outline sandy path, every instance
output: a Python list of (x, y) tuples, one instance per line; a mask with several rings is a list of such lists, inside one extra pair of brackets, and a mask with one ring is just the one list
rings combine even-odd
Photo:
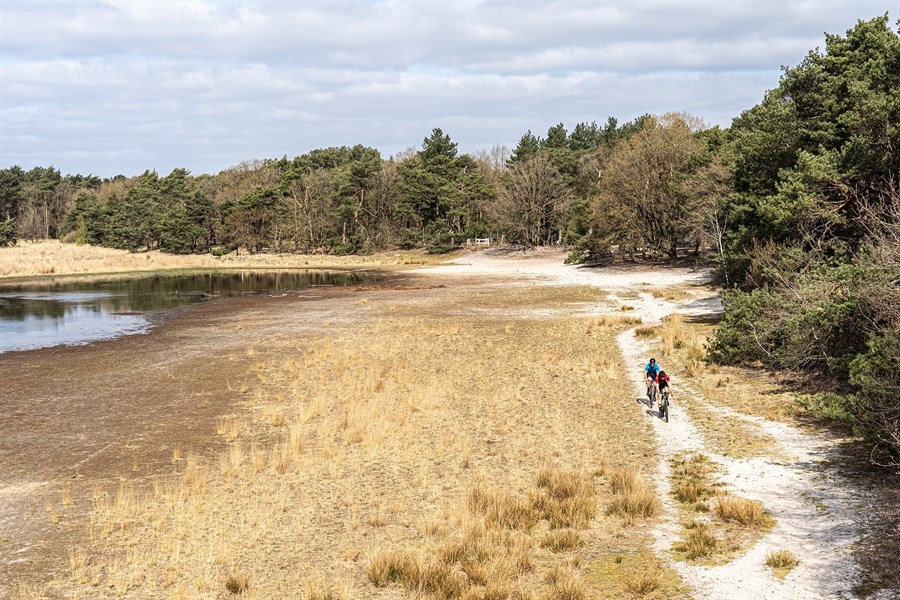
[[(664, 502), (663, 517), (655, 531), (656, 551), (664, 557), (681, 535), (675, 501), (671, 496), (669, 456), (676, 453), (702, 452), (721, 466), (720, 479), (740, 496), (760, 500), (777, 521), (777, 525), (748, 551), (725, 565), (706, 567), (675, 561), (673, 566), (693, 589), (696, 598), (708, 599), (807, 599), (856, 597), (851, 590), (859, 581), (859, 570), (850, 550), (860, 536), (854, 517), (864, 509), (863, 500), (848, 483), (819, 467), (834, 448), (829, 441), (783, 424), (741, 414), (714, 404), (693, 389), (682, 388), (675, 377), (672, 385), (723, 418), (742, 420), (778, 440), (771, 456), (741, 460), (722, 456), (712, 451), (699, 429), (692, 424), (689, 416), (674, 403), (669, 424), (658, 419), (656, 411), (648, 410), (641, 369), (649, 355), (648, 344), (637, 340), (632, 329), (621, 334), (618, 339), (625, 364), (635, 366), (632, 376), (635, 392), (636, 417), (652, 418), (661, 451), (655, 483)], [(486, 252), (469, 256), (422, 272), (508, 277), (524, 284), (581, 285), (598, 286), (609, 292), (613, 298), (624, 296), (646, 323), (657, 322), (672, 311), (704, 313), (721, 309), (718, 300), (701, 291), (693, 299), (676, 304), (658, 299), (646, 292), (647, 286), (702, 285), (709, 275), (685, 269), (668, 269), (661, 271), (580, 268), (563, 264), (559, 252), (516, 258)], [(782, 582), (764, 564), (767, 552), (787, 548), (802, 561)]]
[[(673, 404), (669, 424), (654, 418), (654, 427), (665, 451), (660, 456), (656, 484), (666, 499), (664, 519), (656, 531), (656, 549), (661, 554), (666, 553), (681, 536), (677, 512), (669, 494), (670, 467), (667, 459), (673, 454), (702, 452), (721, 467), (719, 479), (738, 495), (761, 501), (777, 521), (776, 527), (747, 552), (725, 565), (704, 567), (675, 562), (675, 568), (694, 588), (697, 597), (714, 599), (763, 598), (809, 599), (855, 597), (851, 590), (858, 581), (858, 570), (850, 552), (859, 535), (852, 516), (862, 510), (861, 499), (850, 492), (845, 482), (829, 480), (815, 465), (825, 460), (831, 449), (830, 444), (789, 426), (748, 417), (726, 408), (711, 405), (692, 389), (694, 398), (725, 418), (747, 420), (749, 426), (759, 426), (779, 443), (774, 456), (739, 460), (719, 455), (712, 451), (687, 414)], [(770, 550), (788, 549), (801, 559), (801, 564), (782, 581), (776, 579), (765, 565), (766, 555)], [(649, 353), (647, 345), (635, 339), (632, 329), (620, 335), (618, 339), (626, 364), (639, 364)], [(632, 379), (637, 394), (645, 398), (641, 373), (636, 371)], [(689, 391), (674, 378), (673, 386), (685, 394)], [(641, 403), (642, 412), (651, 412)]]

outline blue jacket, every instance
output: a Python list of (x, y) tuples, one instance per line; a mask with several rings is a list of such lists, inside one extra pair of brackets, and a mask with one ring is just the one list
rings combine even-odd
[(658, 362), (653, 365), (648, 363), (645, 367), (645, 371), (646, 375), (655, 378), (658, 373), (661, 369)]

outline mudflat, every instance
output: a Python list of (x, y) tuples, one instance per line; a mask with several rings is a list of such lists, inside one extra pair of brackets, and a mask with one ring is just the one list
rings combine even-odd
[[(10, 581), (61, 577), (68, 564), (67, 551), (82, 538), (94, 490), (118, 481), (139, 480), (158, 474), (172, 462), (173, 452), (195, 447), (210, 453), (224, 445), (216, 435), (216, 417), (230, 412), (245, 399), (251, 360), (243, 350), (258, 339), (295, 335), (320, 326), (323, 319), (338, 320), (352, 318), (354, 291), (317, 287), (280, 298), (236, 298), (183, 308), (148, 334), (136, 335), (81, 346), (66, 346), (0, 355), (0, 380), (3, 384), (0, 418), (0, 579)], [(71, 507), (63, 517), (62, 495)]]

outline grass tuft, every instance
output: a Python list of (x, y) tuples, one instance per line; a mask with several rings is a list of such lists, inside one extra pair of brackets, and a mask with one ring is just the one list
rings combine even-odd
[(659, 575), (656, 570), (643, 570), (626, 574), (623, 580), (623, 586), (630, 595), (637, 598), (653, 598), (657, 596), (661, 587), (661, 580)]
[(554, 552), (563, 552), (573, 550), (583, 544), (579, 532), (572, 529), (555, 529), (547, 532), (539, 545)]
[(708, 458), (700, 453), (689, 457), (672, 460), (672, 472), (673, 484), (672, 493), (679, 502), (686, 504), (696, 503), (712, 494), (712, 474), (714, 469)]
[(527, 499), (507, 493), (501, 490), (488, 489), (486, 482), (482, 480), (476, 483), (469, 495), (468, 506), (471, 514), (482, 517), (487, 527), (497, 529), (519, 529), (530, 530), (538, 522), (538, 516)]
[(768, 552), (766, 558), (766, 565), (775, 570), (775, 575), (780, 578), (785, 577), (789, 572), (800, 564), (799, 559), (791, 551), (784, 549)]
[(546, 575), (546, 580), (549, 585), (546, 597), (549, 600), (583, 600), (586, 596), (586, 592), (580, 576), (576, 568), (572, 565), (556, 566)]
[(685, 539), (675, 545), (675, 550), (684, 553), (687, 560), (694, 560), (712, 555), (715, 551), (717, 546), (717, 539), (709, 530), (707, 525), (699, 522), (693, 522), (690, 528), (686, 530)]
[(592, 477), (589, 473), (570, 471), (554, 471), (545, 467), (539, 471), (536, 483), (538, 490), (531, 495), (531, 503), (537, 513), (543, 518), (547, 519), (552, 529), (578, 527), (585, 527), (596, 514), (596, 488)]
[(631, 519), (642, 517), (650, 517), (656, 515), (659, 510), (659, 501), (654, 488), (642, 475), (639, 469), (635, 468), (613, 469), (610, 475), (613, 498), (607, 509), (607, 514), (616, 514)]
[(422, 557), (392, 550), (377, 553), (370, 558), (366, 566), (366, 572), (369, 579), (373, 584), (379, 587), (392, 583), (398, 583), (412, 592), (437, 595), (438, 597), (451, 598), (459, 597), (464, 589), (464, 582), (448, 563), (441, 561), (425, 561)]
[(761, 502), (742, 498), (726, 494), (720, 494), (715, 501), (715, 514), (724, 521), (735, 523), (747, 528), (759, 528), (767, 526), (772, 519), (765, 513)]
[(240, 595), (249, 589), (249, 576), (243, 573), (229, 573), (225, 579), (225, 586), (226, 590), (233, 594)]
[(658, 335), (660, 329), (656, 326), (648, 325), (646, 326), (637, 327), (634, 332), (637, 337), (648, 338), (652, 338)]

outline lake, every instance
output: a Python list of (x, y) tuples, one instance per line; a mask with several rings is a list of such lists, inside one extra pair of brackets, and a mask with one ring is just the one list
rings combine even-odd
[(208, 300), (238, 296), (279, 295), (288, 291), (318, 286), (346, 286), (374, 279), (374, 273), (305, 270), (270, 272), (243, 271), (239, 272), (198, 272), (148, 275), (129, 278), (98, 278), (0, 285), (0, 353), (64, 345), (75, 345), (127, 335), (147, 332), (165, 311)]

